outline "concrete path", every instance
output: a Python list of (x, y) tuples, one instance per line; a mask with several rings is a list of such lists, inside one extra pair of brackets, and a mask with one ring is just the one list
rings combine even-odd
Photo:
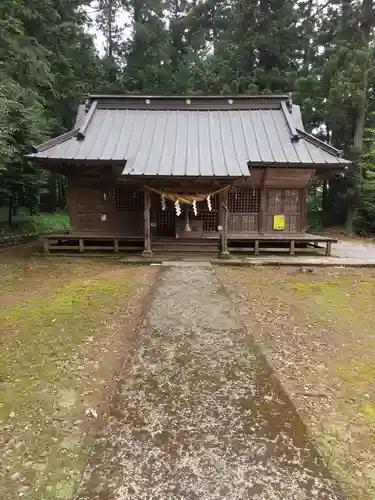
[(107, 418), (98, 440), (96, 450), (77, 498), (121, 500), (300, 500), (305, 499), (338, 500), (343, 498), (309, 441), (305, 428), (285, 394), (235, 315), (233, 305), (218, 281), (213, 268), (207, 262), (203, 265), (182, 263), (178, 265), (162, 266), (149, 311), (145, 319), (133, 357), (125, 368), (111, 415)]
[(268, 255), (270, 256), (250, 257), (240, 258), (232, 257), (231, 259), (219, 260), (211, 260), (212, 265), (213, 264), (233, 266), (240, 265), (263, 265), (278, 266), (321, 267), (333, 267), (337, 266), (342, 267), (375, 267), (375, 258), (370, 259), (334, 257), (310, 256), (274, 256)]
[(340, 241), (337, 243), (332, 245), (332, 256), (339, 257), (345, 259), (353, 259), (365, 261), (375, 261), (375, 243), (368, 243), (345, 241)]
[[(321, 254), (310, 255), (300, 254), (293, 256), (285, 254), (261, 254), (260, 256), (246, 255), (232, 255), (226, 259), (221, 259), (209, 257), (205, 257), (205, 260), (213, 264), (230, 265), (263, 265), (282, 266), (286, 265), (295, 266), (325, 266), (368, 267), (375, 267), (375, 243), (369, 243), (345, 241), (340, 241), (332, 246), (332, 257), (327, 257)], [(122, 258), (121, 262), (128, 263), (159, 263), (168, 262), (168, 258), (154, 257), (146, 261), (144, 258), (131, 256)], [(202, 260), (202, 256), (192, 257), (188, 255), (181, 257), (182, 261), (197, 261)]]

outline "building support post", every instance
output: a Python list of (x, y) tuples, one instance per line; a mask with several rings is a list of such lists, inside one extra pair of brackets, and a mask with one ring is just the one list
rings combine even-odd
[(151, 201), (150, 192), (147, 188), (144, 191), (144, 249), (142, 253), (142, 257), (152, 257), (151, 244), (151, 219), (150, 215), (151, 211)]
[(258, 221), (258, 233), (261, 235), (265, 234), (264, 233), (264, 215), (266, 211), (267, 195), (268, 194), (266, 188), (262, 187), (260, 190), (260, 203)]
[(330, 256), (332, 255), (331, 251), (331, 247), (332, 243), (331, 241), (327, 241), (326, 245), (326, 249), (325, 254), (326, 256)]
[(268, 193), (266, 187), (265, 189), (265, 184), (267, 177), (268, 169), (265, 169), (263, 175), (262, 174), (262, 179), (260, 191), (260, 203), (258, 219), (258, 233), (262, 235), (264, 234), (264, 215), (266, 211), (267, 201), (267, 197)]
[(220, 257), (225, 258), (229, 256), (228, 245), (228, 189), (226, 189), (220, 193), (219, 217), (220, 223), (222, 228), (220, 233), (221, 239), (221, 250)]

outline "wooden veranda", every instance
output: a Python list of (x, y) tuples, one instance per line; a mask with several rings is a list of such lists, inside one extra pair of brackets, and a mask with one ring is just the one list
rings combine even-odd
[[(44, 252), (53, 253), (83, 254), (84, 252), (92, 254), (94, 252), (103, 254), (108, 253), (118, 254), (123, 253), (148, 256), (157, 255), (180, 254), (180, 256), (196, 253), (206, 256), (210, 255), (215, 256), (222, 255), (219, 237), (206, 240), (194, 239), (177, 240), (173, 238), (159, 238), (152, 242), (153, 252), (148, 255), (143, 253), (144, 249), (144, 242), (142, 238), (132, 238), (115, 235), (98, 235), (66, 233), (53, 233), (43, 236)], [(322, 253), (326, 256), (331, 256), (331, 245), (338, 241), (334, 239), (312, 234), (297, 235), (293, 234), (284, 234), (278, 237), (271, 235), (243, 235), (239, 238), (236, 234), (228, 234), (228, 254), (246, 254), (258, 256), (262, 253), (277, 253), (282, 252), (291, 255), (298, 253)]]

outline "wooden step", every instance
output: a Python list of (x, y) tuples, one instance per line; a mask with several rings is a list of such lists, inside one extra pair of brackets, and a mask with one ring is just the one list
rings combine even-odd
[(204, 248), (194, 247), (185, 247), (187, 248), (176, 246), (152, 246), (151, 248), (153, 252), (172, 253), (170, 252), (183, 253), (200, 253), (198, 252), (207, 253), (218, 253), (220, 249), (218, 248), (220, 247), (209, 247), (202, 249)]
[(190, 253), (182, 252), (171, 252), (157, 251), (153, 251), (153, 258), (159, 259), (174, 260), (190, 260), (194, 261), (194, 260), (198, 261), (209, 260), (213, 258), (219, 258), (220, 255), (219, 252), (188, 252)]
[(183, 239), (184, 240), (172, 239), (167, 240), (152, 240), (151, 245), (152, 251), (156, 251), (175, 252), (173, 251), (182, 252), (218, 252), (220, 249), (220, 242), (216, 240), (207, 241)]
[(151, 242), (153, 244), (158, 244), (168, 245), (170, 244), (187, 245), (204, 246), (219, 245), (220, 241), (215, 239), (213, 240), (208, 240), (186, 239), (152, 239)]

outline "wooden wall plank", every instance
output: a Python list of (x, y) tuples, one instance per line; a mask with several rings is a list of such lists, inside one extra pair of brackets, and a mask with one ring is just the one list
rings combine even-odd
[[(302, 177), (306, 181), (308, 174), (310, 179), (314, 170), (303, 170), (301, 175), (301, 169), (295, 169), (295, 173), (289, 174), (293, 169), (255, 169), (251, 178), (236, 181), (236, 186), (230, 188), (228, 204), (228, 231), (236, 233), (261, 233), (273, 231), (273, 214), (282, 214), (286, 215), (286, 227), (292, 232), (304, 232), (306, 224), (307, 210), (306, 204), (307, 196), (307, 187), (283, 186), (270, 187), (276, 178), (281, 182), (302, 182)], [(144, 208), (143, 187), (134, 183), (124, 184), (117, 184), (113, 181), (103, 182), (83, 180), (70, 175), (68, 182), (69, 213), (72, 231), (89, 234), (112, 234), (128, 236), (144, 236)], [(190, 192), (211, 188), (208, 178), (203, 188), (200, 184), (186, 180), (180, 188)], [(151, 195), (152, 201), (152, 211), (151, 218), (154, 225), (156, 221), (155, 213), (160, 211), (160, 199), (158, 195)], [(196, 220), (202, 220), (205, 228), (211, 220), (205, 222), (204, 203), (199, 208)], [(219, 224), (218, 211), (218, 204), (207, 216), (216, 218), (214, 222), (215, 230)], [(123, 197), (121, 203), (116, 198), (116, 189), (125, 189), (127, 198)], [(249, 201), (244, 198), (246, 191), (259, 193)], [(238, 190), (240, 202), (234, 202), (232, 194), (234, 190)], [(266, 187), (259, 189), (264, 179)], [(259, 201), (254, 209), (255, 198)], [(213, 197), (214, 205), (218, 197)], [(281, 174), (286, 175), (281, 181)], [(175, 180), (172, 184), (177, 187)], [(156, 232), (154, 226), (151, 231)], [(169, 235), (174, 237), (174, 232)], [(299, 197), (297, 202), (295, 196)]]
[(267, 233), (277, 233), (281, 232), (273, 229), (273, 225), (274, 215), (285, 215), (285, 227), (283, 232), (288, 233), (300, 233), (304, 231), (305, 224), (305, 220), (302, 209), (303, 206), (302, 199), (305, 195), (303, 189), (282, 189), (270, 188), (265, 191), (264, 197), (265, 209), (263, 220), (263, 230)]
[(304, 187), (308, 185), (311, 179), (311, 177), (314, 173), (314, 169), (299, 169), (277, 168), (268, 168), (267, 171), (267, 175), (264, 184), (267, 187), (273, 188), (294, 187)]
[(239, 187), (243, 186), (260, 187), (262, 184), (263, 177), (265, 172), (268, 169), (251, 169), (250, 172), (250, 176), (246, 178), (242, 178), (237, 180), (233, 182), (233, 185)]
[(301, 206), (300, 227), (300, 232), (304, 232), (306, 231), (307, 221), (307, 212), (308, 206), (307, 208), (308, 194), (308, 188), (303, 188), (301, 194)]

